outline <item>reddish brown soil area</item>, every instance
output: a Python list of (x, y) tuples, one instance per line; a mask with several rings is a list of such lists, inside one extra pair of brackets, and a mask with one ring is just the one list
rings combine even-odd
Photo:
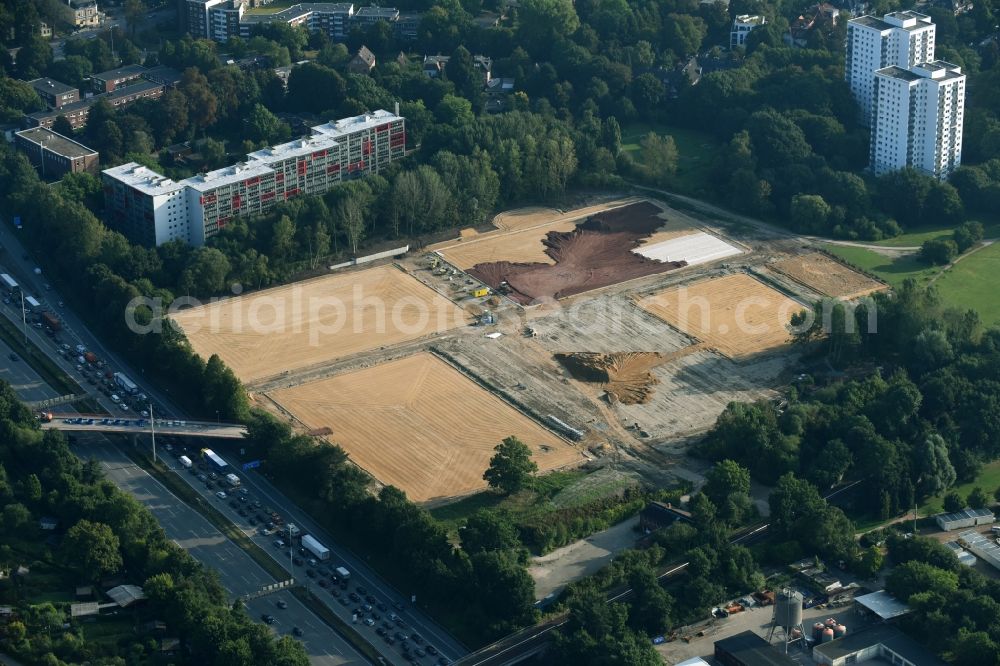
[(669, 271), (683, 266), (685, 262), (661, 262), (630, 252), (645, 238), (653, 234), (665, 221), (659, 217), (661, 209), (650, 202), (642, 202), (593, 215), (569, 232), (549, 232), (544, 239), (545, 253), (555, 261), (554, 265), (539, 263), (514, 263), (506, 261), (477, 264), (467, 272), (495, 289), (505, 280), (510, 288), (509, 296), (522, 304), (529, 304), (540, 300), (566, 297), (636, 278)]

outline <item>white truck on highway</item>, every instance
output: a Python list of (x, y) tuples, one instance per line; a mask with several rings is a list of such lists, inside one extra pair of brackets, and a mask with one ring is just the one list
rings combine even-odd
[(317, 560), (324, 561), (330, 559), (330, 551), (320, 542), (310, 535), (307, 534), (302, 536), (301, 541), (302, 546), (310, 552)]
[(138, 391), (138, 386), (127, 376), (122, 373), (118, 372), (114, 374), (115, 381), (126, 393), (133, 394)]
[(239, 478), (236, 474), (230, 473), (226, 474), (225, 478), (227, 482), (232, 488), (236, 488), (240, 486), (241, 482)]
[(343, 567), (336, 567), (335, 572), (341, 580), (347, 580), (351, 577), (350, 571)]

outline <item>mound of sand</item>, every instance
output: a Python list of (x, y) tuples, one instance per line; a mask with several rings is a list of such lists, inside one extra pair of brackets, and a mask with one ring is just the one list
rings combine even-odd
[(598, 353), (578, 352), (578, 353), (557, 353), (555, 357), (577, 380), (600, 384), (613, 400), (625, 404), (642, 404), (649, 400), (653, 392), (653, 388), (659, 381), (650, 370), (664, 361), (662, 356), (655, 352), (622, 352), (606, 354)]

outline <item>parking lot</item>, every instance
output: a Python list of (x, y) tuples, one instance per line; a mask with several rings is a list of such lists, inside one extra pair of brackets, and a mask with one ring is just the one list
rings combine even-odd
[[(297, 542), (301, 537), (292, 517), (283, 515), (257, 498), (242, 485), (234, 487), (226, 478), (231, 469), (215, 470), (197, 451), (171, 443), (164, 445), (169, 466), (184, 478), (206, 501), (211, 503), (259, 546), (267, 552), (283, 567), (291, 572), (297, 583), (305, 586), (346, 622), (355, 625), (356, 630), (392, 663), (449, 664), (450, 660), (439, 653), (439, 649), (413, 630), (407, 622), (407, 602), (400, 598), (384, 598), (353, 580), (349, 571), (345, 577), (338, 569), (346, 570), (341, 563), (332, 559), (320, 561)], [(262, 614), (260, 619), (266, 623), (279, 621), (282, 601), (274, 601), (274, 611)], [(178, 461), (182, 455), (195, 462), (187, 469)]]

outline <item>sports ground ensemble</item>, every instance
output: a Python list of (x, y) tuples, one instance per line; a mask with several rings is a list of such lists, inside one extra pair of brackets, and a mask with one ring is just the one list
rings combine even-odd
[[(338, 444), (379, 483), (395, 485), (419, 502), (444, 502), (485, 488), (482, 476), (497, 443), (512, 434), (528, 444), (542, 472), (577, 465), (622, 464), (660, 484), (685, 465), (684, 446), (712, 425), (729, 401), (774, 398), (791, 355), (791, 317), (822, 297), (852, 299), (886, 286), (794, 240), (768, 237), (675, 210), (657, 201), (633, 198), (591, 201), (576, 210), (524, 209), (498, 214), (491, 229), (463, 230), (455, 239), (373, 268), (346, 271), (185, 311), (175, 317), (203, 358), (216, 352), (246, 384), (254, 401), (306, 431)], [(256, 316), (273, 328), (250, 331), (245, 323)], [(312, 299), (343, 304), (296, 308), (294, 304)]]

